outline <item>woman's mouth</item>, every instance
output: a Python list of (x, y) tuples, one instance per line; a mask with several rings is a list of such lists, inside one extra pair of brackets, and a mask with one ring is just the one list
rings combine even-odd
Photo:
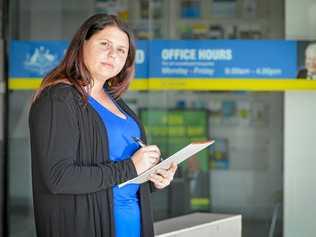
[(114, 67), (113, 64), (109, 63), (101, 63), (102, 65), (106, 67), (113, 68)]

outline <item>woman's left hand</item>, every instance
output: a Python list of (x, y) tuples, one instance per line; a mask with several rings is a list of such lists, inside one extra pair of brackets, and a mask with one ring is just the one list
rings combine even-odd
[(177, 165), (176, 163), (172, 163), (168, 169), (158, 169), (155, 174), (151, 174), (149, 177), (149, 180), (154, 183), (155, 188), (160, 189), (162, 189), (169, 185), (173, 179), (175, 173), (177, 169)]

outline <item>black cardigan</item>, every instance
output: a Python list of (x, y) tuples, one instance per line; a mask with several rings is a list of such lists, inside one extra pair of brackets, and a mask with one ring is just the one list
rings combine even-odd
[[(108, 157), (108, 144), (106, 130), (98, 114), (89, 104), (85, 105), (74, 87), (62, 84), (46, 88), (37, 100), (32, 104), (29, 116), (32, 162), (32, 177), (34, 209), (37, 237), (100, 237), (115, 236), (114, 230), (112, 186), (135, 177), (137, 173), (131, 159), (117, 162), (111, 161)], [(141, 184), (139, 194), (140, 200), (142, 227), (142, 237), (153, 236), (153, 221), (149, 195), (150, 191), (149, 183)], [(118, 100), (119, 106), (136, 120), (141, 129), (142, 138), (145, 140), (144, 130), (136, 116), (122, 100)]]

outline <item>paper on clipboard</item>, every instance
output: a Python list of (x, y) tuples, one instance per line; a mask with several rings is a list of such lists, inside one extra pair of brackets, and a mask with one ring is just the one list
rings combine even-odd
[(211, 141), (201, 142), (194, 142), (186, 146), (169, 157), (165, 159), (161, 162), (157, 164), (153, 167), (144, 172), (133, 179), (127, 181), (118, 185), (119, 188), (123, 187), (128, 184), (140, 184), (145, 182), (148, 181), (149, 175), (156, 172), (159, 168), (168, 169), (172, 162), (174, 162), (178, 164), (189, 158), (200, 151), (204, 149), (215, 142), (214, 140), (209, 140)]

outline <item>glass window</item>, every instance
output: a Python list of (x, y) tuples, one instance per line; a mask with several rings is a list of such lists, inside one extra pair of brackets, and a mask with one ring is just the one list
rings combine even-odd
[(161, 192), (152, 193), (155, 221), (199, 211), (215, 213), (242, 214), (243, 222), (243, 236), (261, 235), (265, 236), (270, 232), (282, 236), (282, 228), (283, 158), (283, 93), (257, 92), (234, 92), (170, 91), (168, 92), (130, 93), (125, 98), (138, 112), (143, 121), (149, 137), (149, 143), (158, 144), (162, 151), (163, 156), (168, 156), (191, 141), (210, 139), (215, 139), (215, 144), (196, 157), (191, 158), (180, 166), (173, 184)]
[[(243, 218), (243, 236), (267, 236), (270, 232), (282, 237), (282, 213), (283, 175), (282, 159), (283, 155), (283, 92), (258, 92), (172, 91), (130, 91), (123, 97), (138, 114), (146, 127), (149, 144), (159, 144), (164, 158), (168, 156), (191, 141), (211, 139), (216, 139), (215, 145), (180, 165), (173, 183), (170, 187), (152, 195), (155, 221), (199, 211), (203, 212), (241, 214)], [(269, 5), (265, 0), (139, 0), (131, 1), (123, 0), (111, 1), (97, 0), (93, 1), (81, 0), (31, 1), (12, 0), (10, 4), (10, 30), (11, 38), (17, 40), (70, 40), (74, 32), (82, 21), (95, 12), (105, 12), (118, 15), (132, 27), (138, 39), (284, 39), (284, 0), (269, 1)], [(10, 92), (9, 129), (9, 228), (11, 237), (24, 236), (35, 236), (32, 203), (31, 172), (28, 126), (28, 111), (34, 91), (15, 90)]]

